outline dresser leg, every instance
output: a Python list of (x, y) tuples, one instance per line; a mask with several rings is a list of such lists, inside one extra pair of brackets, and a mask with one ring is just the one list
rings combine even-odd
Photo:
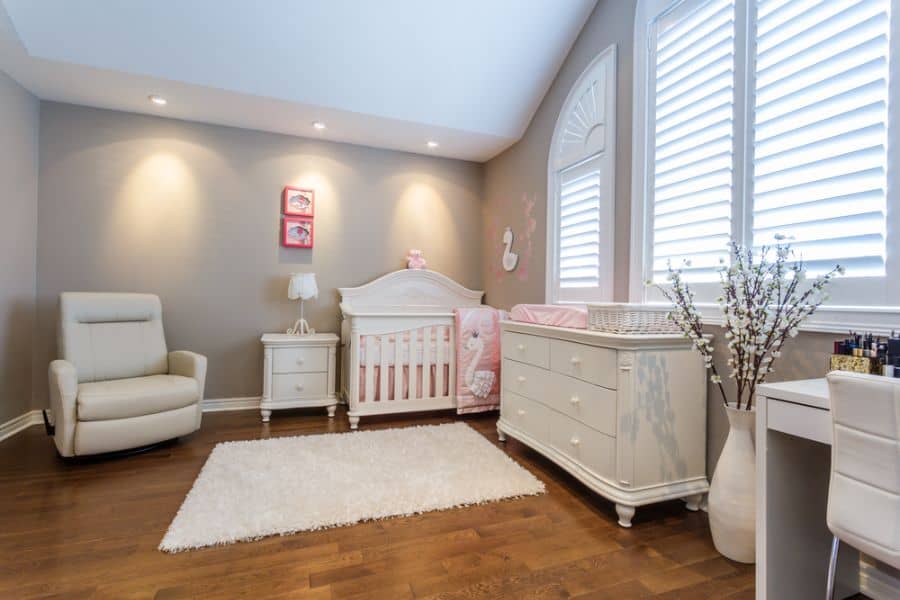
[(636, 508), (632, 506), (628, 506), (620, 504), (616, 504), (616, 511), (619, 518), (618, 523), (621, 527), (630, 528), (632, 525), (631, 521), (636, 511)]
[(269, 422), (272, 411), (269, 409), (261, 409), (261, 412), (262, 422), (266, 423)]
[(700, 510), (700, 504), (702, 500), (703, 494), (693, 494), (695, 495), (688, 496), (683, 499), (686, 504), (686, 509), (690, 511), (696, 511)]
[(348, 416), (349, 421), (351, 430), (355, 430), (358, 429), (358, 425), (360, 421), (360, 417), (358, 416)]
[(336, 410), (336, 405), (332, 405), (327, 407), (327, 410), (328, 418), (334, 418)]
[(497, 429), (498, 438), (500, 442), (506, 442), (507, 438), (505, 433), (500, 429), (499, 425), (498, 424)]

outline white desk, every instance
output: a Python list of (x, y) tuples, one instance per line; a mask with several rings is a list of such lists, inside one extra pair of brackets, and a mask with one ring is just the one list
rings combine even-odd
[[(757, 401), (757, 548), (756, 597), (760, 600), (801, 600), (806, 598), (821, 599), (825, 593), (827, 567), (832, 535), (826, 526), (826, 511), (830, 469), (830, 444), (833, 437), (827, 381), (823, 378), (760, 385)], [(836, 599), (861, 591), (872, 598), (900, 598), (900, 582), (866, 562), (860, 563), (859, 554), (844, 543), (839, 554)]]

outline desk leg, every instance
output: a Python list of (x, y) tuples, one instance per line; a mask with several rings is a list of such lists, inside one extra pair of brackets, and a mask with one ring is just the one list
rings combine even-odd
[[(758, 465), (765, 469), (759, 474), (760, 498), (757, 539), (759, 563), (758, 567), (757, 598), (769, 600), (802, 600), (807, 598), (819, 600), (825, 595), (830, 548), (832, 536), (826, 525), (826, 511), (830, 469), (830, 446), (762, 428), (764, 439), (758, 435)], [(859, 553), (844, 543), (838, 562), (838, 581), (835, 598), (843, 598), (858, 592)]]

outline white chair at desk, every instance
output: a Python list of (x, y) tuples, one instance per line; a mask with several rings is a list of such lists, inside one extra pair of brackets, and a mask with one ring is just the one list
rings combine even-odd
[(832, 600), (838, 550), (842, 541), (876, 560), (900, 569), (900, 379), (834, 371), (828, 377), (833, 430), (831, 470), (827, 510), (827, 525), (834, 535), (829, 566), (826, 599)]

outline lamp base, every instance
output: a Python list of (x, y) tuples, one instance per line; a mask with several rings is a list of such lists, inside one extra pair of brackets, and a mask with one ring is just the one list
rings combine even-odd
[(290, 335), (301, 336), (311, 335), (315, 334), (315, 330), (310, 328), (307, 321), (303, 318), (296, 320), (293, 327), (286, 330), (286, 334)]

